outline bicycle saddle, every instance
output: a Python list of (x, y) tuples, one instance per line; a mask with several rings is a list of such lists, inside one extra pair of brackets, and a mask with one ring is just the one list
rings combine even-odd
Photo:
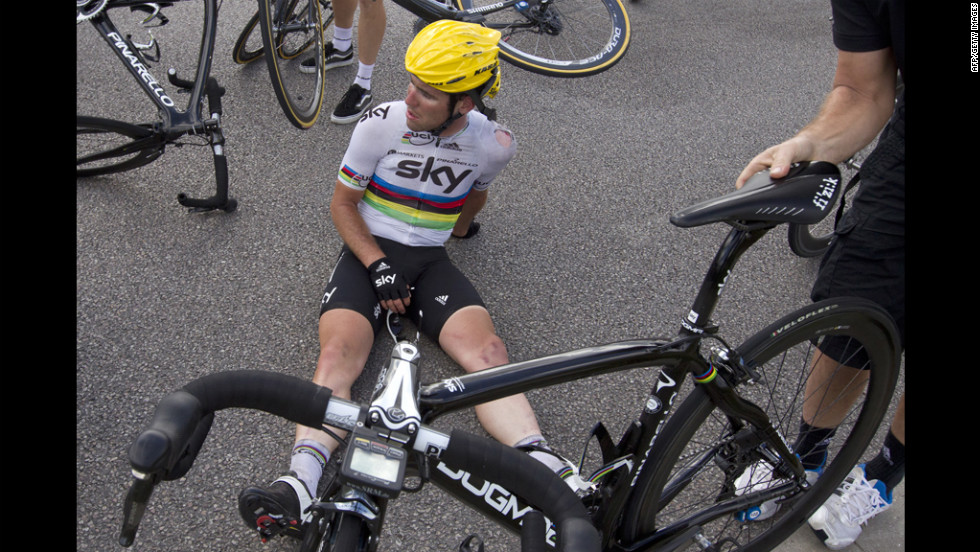
[(770, 179), (768, 171), (762, 171), (751, 177), (742, 188), (727, 194), (701, 202), (676, 212), (670, 219), (671, 223), (679, 227), (687, 228), (718, 222), (745, 224), (758, 223), (777, 223), (814, 224), (824, 218), (830, 211), (842, 189), (839, 169), (833, 163), (818, 161), (793, 164), (787, 176), (779, 179)]

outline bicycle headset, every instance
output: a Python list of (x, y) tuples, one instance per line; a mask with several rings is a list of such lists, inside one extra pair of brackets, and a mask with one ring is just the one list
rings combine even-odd
[[(477, 109), (491, 120), (495, 119), (495, 110), (486, 108), (482, 98), (493, 98), (499, 90), (500, 80), (500, 65), (498, 57), (500, 32), (476, 24), (450, 20), (440, 20), (428, 25), (419, 32), (408, 47), (405, 57), (406, 70), (424, 83), (450, 95), (450, 110), (461, 95), (467, 95), (472, 99)], [(430, 132), (437, 136), (463, 114), (456, 111), (441, 125)]]

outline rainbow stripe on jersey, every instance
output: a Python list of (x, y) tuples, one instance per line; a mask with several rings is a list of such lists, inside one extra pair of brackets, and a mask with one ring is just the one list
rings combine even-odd
[[(397, 186), (379, 178), (375, 175), (368, 184), (362, 200), (368, 206), (389, 217), (413, 226), (439, 231), (452, 231), (466, 200), (466, 195), (454, 198), (447, 198), (443, 195), (425, 194), (418, 191)], [(343, 178), (351, 171), (345, 166), (341, 173)]]

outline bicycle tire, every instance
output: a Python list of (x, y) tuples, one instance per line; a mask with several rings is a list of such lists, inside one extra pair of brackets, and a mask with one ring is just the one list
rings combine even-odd
[[(233, 61), (238, 64), (248, 64), (264, 55), (264, 46), (261, 40), (261, 31), (258, 11), (248, 21), (237, 39), (233, 51)], [(333, 20), (333, 13), (331, 1), (319, 0), (324, 33)], [(284, 55), (292, 58), (313, 45), (313, 37), (304, 45), (300, 45), (299, 52), (294, 49), (287, 49)], [(256, 28), (260, 31), (255, 32)]]
[[(585, 77), (608, 70), (623, 58), (631, 42), (631, 27), (625, 7), (620, 0), (547, 0), (528, 7), (522, 11), (517, 6), (483, 13), (486, 19), (482, 25), (501, 31), (500, 54), (504, 60), (518, 67), (539, 74), (558, 77)], [(487, 8), (498, 0), (453, 0), (457, 8), (465, 10)]]
[(233, 48), (232, 55), (233, 59), (236, 64), (247, 64), (261, 57), (264, 53), (264, 48), (261, 38), (261, 29), (257, 34), (255, 30), (260, 27), (258, 10), (249, 20), (239, 35)]
[(153, 124), (145, 124), (137, 125), (109, 119), (77, 115), (76, 152), (76, 177), (83, 177), (122, 172), (134, 169), (152, 162), (164, 153), (164, 144), (162, 140), (153, 139), (156, 135)]
[[(802, 360), (806, 368), (815, 341), (831, 334), (852, 338), (863, 344), (872, 367), (862, 399), (838, 428), (822, 476), (807, 490), (787, 493), (774, 517), (764, 521), (738, 522), (731, 511), (722, 513), (707, 510), (733, 494), (731, 484), (743, 469), (750, 469), (753, 463), (745, 460), (736, 472), (730, 464), (727, 476), (721, 468), (718, 445), (723, 442), (735, 447), (728, 419), (716, 409), (703, 388), (697, 385), (666, 423), (645, 464), (652, 468), (641, 474), (624, 516), (620, 534), (627, 544), (659, 530), (658, 538), (681, 534), (691, 527), (676, 522), (695, 519), (703, 535), (720, 550), (766, 551), (771, 549), (795, 532), (826, 499), (858, 461), (881, 424), (896, 385), (901, 354), (894, 324), (882, 308), (863, 299), (845, 298), (812, 304), (783, 318), (748, 339), (737, 351), (742, 359), (762, 375), (762, 381), (753, 386), (738, 385), (739, 393), (767, 411), (777, 431), (792, 445), (798, 433), (805, 369), (797, 374), (781, 364), (787, 360)], [(702, 550), (701, 545), (691, 542), (689, 548), (680, 545), (677, 550)]]
[(337, 527), (334, 533), (334, 540), (328, 552), (360, 552), (364, 551), (362, 534), (364, 529), (364, 525), (360, 518), (354, 515), (341, 513), (338, 517), (337, 523)]
[(788, 237), (789, 245), (794, 254), (806, 258), (810, 258), (823, 255), (827, 249), (834, 234), (833, 229), (829, 232), (817, 232), (815, 226), (789, 223), (788, 228)]
[[(276, 51), (276, 55), (265, 55), (274, 92), (287, 118), (296, 128), (309, 129), (316, 121), (321, 110), (324, 90), (323, 49), (323, 32), (322, 13), (319, 2), (314, 3), (312, 17), (308, 12), (309, 3), (296, 0), (259, 0), (259, 18), (265, 54)], [(316, 72), (306, 73), (300, 70), (300, 54), (308, 50), (311, 44), (315, 47), (311, 53), (317, 61)]]

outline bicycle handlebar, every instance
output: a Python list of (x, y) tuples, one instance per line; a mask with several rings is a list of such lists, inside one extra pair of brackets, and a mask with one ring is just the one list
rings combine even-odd
[[(135, 540), (135, 535), (153, 487), (162, 480), (175, 480), (185, 475), (193, 463), (209, 431), (216, 411), (229, 408), (245, 408), (263, 411), (309, 427), (320, 428), (325, 422), (350, 430), (362, 406), (333, 396), (330, 389), (287, 375), (268, 372), (243, 370), (220, 373), (199, 378), (167, 396), (158, 405), (149, 426), (136, 438), (128, 453), (135, 480), (126, 497), (120, 543), (128, 548)], [(449, 437), (428, 428), (422, 428), (416, 438), (415, 449), (441, 458), (447, 465), (466, 470), (508, 488), (522, 488), (522, 495), (534, 497), (534, 503), (558, 528), (559, 549), (568, 552), (594, 552), (600, 550), (599, 536), (581, 502), (566, 484), (545, 466), (527, 455), (498, 442), (454, 430)]]

